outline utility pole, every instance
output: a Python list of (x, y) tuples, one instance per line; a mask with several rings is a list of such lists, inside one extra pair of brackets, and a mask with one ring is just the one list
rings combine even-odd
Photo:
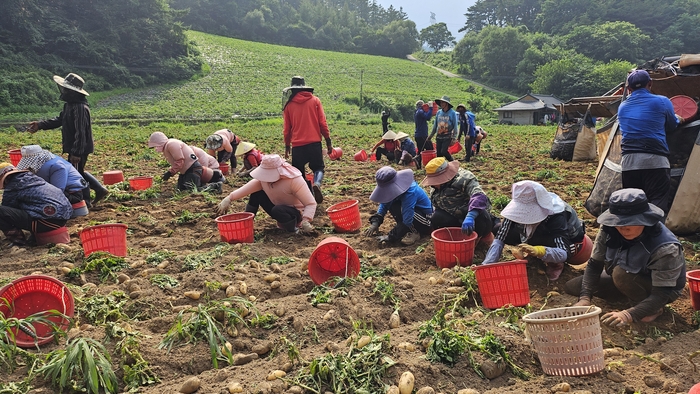
[(361, 70), (360, 77), (360, 99), (359, 108), (361, 109), (363, 105), (363, 70)]

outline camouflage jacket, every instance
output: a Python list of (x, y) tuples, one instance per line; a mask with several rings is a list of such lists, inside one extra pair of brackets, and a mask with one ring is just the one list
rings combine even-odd
[(434, 207), (444, 210), (458, 218), (463, 219), (470, 210), (478, 209), (490, 211), (491, 205), (483, 190), (480, 186), (474, 174), (467, 170), (460, 168), (456, 176), (441, 186), (440, 189), (434, 189), (431, 195), (431, 200)]

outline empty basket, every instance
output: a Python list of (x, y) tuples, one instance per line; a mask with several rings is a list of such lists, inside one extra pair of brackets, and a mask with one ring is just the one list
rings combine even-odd
[(590, 306), (556, 308), (531, 313), (523, 317), (533, 345), (541, 363), (543, 371), (549, 375), (572, 376), (579, 376), (591, 374), (601, 371), (605, 366), (600, 324), (598, 316), (601, 312), (600, 307)]
[(358, 200), (348, 200), (333, 205), (327, 209), (327, 213), (333, 224), (335, 231), (341, 233), (353, 232), (358, 231), (361, 227), (361, 221), (360, 217), (359, 204)]
[(113, 255), (123, 257), (127, 256), (127, 236), (126, 232), (127, 228), (127, 224), (103, 224), (85, 228), (79, 234), (84, 251), (85, 256), (89, 256), (92, 252), (103, 251)]
[(522, 306), (529, 304), (530, 298), (526, 264), (527, 260), (516, 260), (508, 262), (502, 262), (471, 267), (475, 271), (475, 275), (483, 305), (486, 309), (497, 309), (507, 305)]
[(435, 230), (431, 233), (434, 245), (436, 264), (441, 268), (450, 268), (458, 264), (461, 266), (468, 266), (472, 264), (473, 260), (475, 244), (478, 236), (476, 231), (469, 235), (462, 233), (461, 228), (457, 227), (448, 227)]
[(250, 212), (243, 212), (224, 215), (216, 218), (215, 221), (220, 234), (221, 241), (229, 243), (254, 243), (254, 214)]

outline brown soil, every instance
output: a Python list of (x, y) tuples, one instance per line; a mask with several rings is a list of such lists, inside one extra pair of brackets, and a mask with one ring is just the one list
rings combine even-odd
[[(478, 318), (480, 329), (493, 331), (503, 342), (516, 363), (534, 376), (526, 382), (508, 372), (492, 380), (479, 378), (464, 356), (453, 366), (429, 363), (417, 335), (419, 325), (432, 317), (455, 276), (454, 270), (441, 270), (436, 267), (432, 242), (425, 237), (415, 246), (383, 246), (361, 234), (332, 234), (332, 225), (324, 210), (332, 204), (357, 197), (364, 225), (377, 205), (368, 201), (378, 163), (329, 162), (325, 185), (326, 202), (320, 205), (314, 223), (319, 233), (309, 236), (290, 234), (276, 228), (275, 222), (262, 212), (255, 218), (255, 243), (234, 245), (232, 251), (217, 259), (212, 267), (199, 271), (182, 272), (181, 259), (188, 254), (211, 251), (220, 240), (214, 221), (215, 203), (195, 193), (175, 202), (169, 190), (156, 199), (101, 203), (88, 217), (70, 222), (71, 242), (63, 254), (49, 253), (49, 247), (19, 248), (0, 243), (0, 279), (38, 273), (50, 275), (80, 287), (81, 279), (68, 279), (56, 272), (64, 260), (83, 260), (78, 231), (91, 223), (111, 220), (128, 224), (129, 268), (124, 271), (143, 292), (129, 303), (130, 325), (142, 334), (140, 352), (153, 366), (163, 383), (140, 390), (144, 393), (173, 393), (192, 375), (200, 377), (202, 384), (199, 393), (223, 393), (230, 382), (240, 382), (247, 392), (285, 392), (283, 381), (266, 382), (266, 376), (289, 361), (285, 352), (262, 352), (261, 357), (245, 365), (213, 367), (205, 343), (176, 347), (169, 353), (157, 347), (174, 321), (180, 306), (199, 303), (183, 296), (184, 291), (201, 290), (204, 299), (224, 299), (225, 284), (244, 281), (260, 312), (281, 316), (271, 329), (254, 328), (243, 330), (237, 338), (229, 338), (237, 353), (249, 353), (265, 345), (273, 349), (281, 335), (297, 341), (304, 361), (327, 353), (332, 348), (343, 353), (347, 348), (344, 341), (353, 333), (352, 322), (360, 319), (371, 324), (376, 334), (391, 334), (391, 358), (397, 362), (384, 381), (394, 385), (405, 370), (415, 374), (416, 388), (431, 386), (436, 392), (453, 393), (468, 387), (482, 393), (548, 393), (558, 383), (567, 382), (575, 393), (685, 393), (700, 377), (688, 355), (697, 350), (700, 336), (692, 324), (688, 293), (668, 307), (663, 315), (651, 324), (638, 324), (622, 329), (602, 327), (604, 347), (621, 349), (605, 358), (608, 366), (605, 371), (584, 377), (560, 377), (543, 375), (537, 355), (521, 333), (500, 325), (502, 317)], [(346, 239), (362, 259), (362, 264), (394, 268), (394, 274), (388, 277), (401, 300), (400, 327), (389, 328), (392, 305), (383, 305), (369, 283), (358, 282), (349, 288), (347, 296), (334, 298), (331, 304), (311, 305), (307, 295), (314, 286), (306, 270), (308, 259), (319, 242), (330, 235)], [(533, 179), (538, 171), (548, 167), (565, 179), (546, 179), (541, 182), (583, 212), (581, 207), (590, 187), (596, 163), (553, 162), (532, 152), (515, 158), (509, 151), (495, 152), (487, 148), (470, 164), (461, 164), (476, 173), (489, 196), (510, 194), (510, 184), (517, 177)], [(567, 268), (559, 281), (550, 284), (539, 266), (528, 266), (532, 310), (571, 305), (576, 299), (563, 293), (561, 286), (567, 280), (582, 273), (581, 267)], [(180, 281), (179, 287), (164, 291), (150, 284), (149, 277), (155, 273), (167, 273)], [(146, 264), (147, 255), (165, 248), (177, 255), (159, 268)], [(91, 272), (84, 280), (97, 284), (100, 295), (116, 290), (128, 291), (126, 284), (103, 283)], [(178, 225), (172, 222), (184, 210), (211, 213), (192, 224)], [(104, 339), (104, 328), (91, 326), (81, 319), (78, 330), (70, 333)], [(260, 263), (269, 257), (293, 257), (293, 262), (275, 267)], [(282, 286), (274, 289), (262, 278), (278, 268)], [(21, 380), (27, 371), (20, 368), (13, 374), (0, 370), (1, 381)], [(593, 217), (584, 213), (588, 235), (594, 237)], [(609, 305), (598, 299), (594, 300), (605, 312), (625, 305)], [(417, 349), (411, 352), (395, 346), (402, 342), (414, 343)], [(206, 287), (207, 282), (223, 282), (222, 290), (214, 291)], [(485, 248), (477, 247), (474, 261), (483, 259)], [(244, 210), (244, 200), (233, 203), (233, 212)], [(241, 179), (225, 187), (225, 192), (244, 183)], [(388, 218), (381, 231), (387, 232), (393, 221)], [(45, 353), (60, 346), (52, 344), (41, 348)], [(445, 280), (431, 286), (428, 278), (432, 277)], [(53, 392), (49, 385), (32, 392)], [(288, 373), (292, 375), (302, 368), (295, 364)], [(695, 254), (686, 248), (689, 260)], [(697, 243), (697, 237), (684, 239)], [(116, 365), (119, 356), (111, 354)], [(425, 250), (416, 252), (421, 243)], [(35, 381), (35, 387), (46, 383)]]

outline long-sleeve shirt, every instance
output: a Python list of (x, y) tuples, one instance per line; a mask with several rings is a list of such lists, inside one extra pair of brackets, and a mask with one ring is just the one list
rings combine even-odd
[(418, 108), (415, 112), (414, 117), (415, 128), (414, 137), (417, 138), (426, 138), (428, 135), (428, 126), (427, 122), (432, 118), (433, 114), (433, 107), (429, 107), (428, 111), (424, 111), (422, 108)]
[(298, 209), (302, 212), (302, 216), (311, 220), (314, 218), (317, 204), (303, 177), (299, 176), (294, 178), (281, 178), (275, 182), (264, 182), (254, 179), (229, 194), (230, 200), (237, 200), (261, 190), (264, 191), (274, 205), (281, 205), (292, 206)]
[(428, 196), (424, 190), (414, 181), (406, 192), (403, 193), (390, 202), (380, 204), (376, 215), (385, 216), (392, 204), (400, 204), (403, 224), (409, 227), (413, 224), (414, 216), (416, 210), (420, 210), (426, 212), (432, 212), (433, 210), (432, 205)]
[(483, 190), (480, 186), (474, 174), (467, 170), (460, 168), (454, 178), (444, 184), (438, 189), (434, 189), (431, 195), (431, 200), (434, 207), (439, 208), (462, 220), (464, 219), (469, 211), (476, 210), (490, 210), (491, 205)]
[(653, 94), (646, 89), (642, 88), (634, 91), (620, 105), (618, 111), (618, 119), (622, 135), (621, 146), (623, 156), (632, 153), (649, 153), (664, 156), (669, 156), (669, 149), (666, 139), (666, 133), (677, 129), (678, 121), (675, 116), (672, 103), (667, 97)]
[(330, 134), (325, 115), (320, 99), (307, 91), (302, 91), (295, 94), (283, 111), (283, 130), (285, 146), (292, 146), (297, 147), (314, 143), (320, 142), (322, 137), (326, 139), (330, 138)]
[(197, 157), (191, 147), (182, 141), (170, 138), (165, 144), (163, 152), (165, 158), (172, 167), (168, 170), (173, 174), (178, 173), (183, 174), (197, 161)]
[(458, 135), (458, 125), (457, 114), (451, 107), (447, 112), (439, 110), (435, 118), (432, 131), (429, 137), (431, 138), (437, 133), (436, 139), (444, 139), (446, 140), (457, 139)]
[(400, 143), (400, 149), (407, 152), (412, 156), (416, 156), (417, 152), (417, 150), (414, 142), (409, 138), (405, 138)]
[(91, 126), (91, 118), (90, 109), (86, 100), (82, 99), (81, 101), (64, 103), (64, 106), (58, 117), (48, 120), (42, 121), (38, 123), (38, 129), (43, 130), (54, 129), (62, 126), (62, 151), (71, 155), (78, 156), (83, 156), (93, 153), (94, 149), (94, 144)]
[(216, 158), (209, 154), (201, 148), (190, 144), (190, 147), (196, 155), (197, 159), (202, 166), (207, 167), (211, 169), (219, 169), (219, 164)]
[(52, 185), (33, 173), (27, 172), (23, 172), (12, 176), (9, 180), (6, 180), (2, 198), (2, 206), (14, 208), (24, 211), (34, 220), (47, 219), (67, 220), (71, 218), (73, 211), (71, 204), (65, 195), (63, 191)]
[(82, 191), (87, 185), (87, 184), (78, 171), (67, 161), (58, 156), (56, 156), (42, 165), (42, 167), (35, 173), (41, 178), (55, 187), (68, 193)]
[[(215, 132), (214, 131), (214, 135), (218, 135), (222, 137), (222, 145), (219, 151), (222, 149), (229, 154), (222, 156), (226, 158), (221, 161), (222, 164), (230, 158), (233, 169), (237, 167), (237, 160), (235, 155), (235, 151), (240, 143), (241, 142), (241, 138), (234, 134), (231, 130), (227, 129), (222, 129)], [(212, 156), (218, 155), (214, 150), (208, 150), (208, 154)], [(213, 166), (208, 168), (214, 168)]]

